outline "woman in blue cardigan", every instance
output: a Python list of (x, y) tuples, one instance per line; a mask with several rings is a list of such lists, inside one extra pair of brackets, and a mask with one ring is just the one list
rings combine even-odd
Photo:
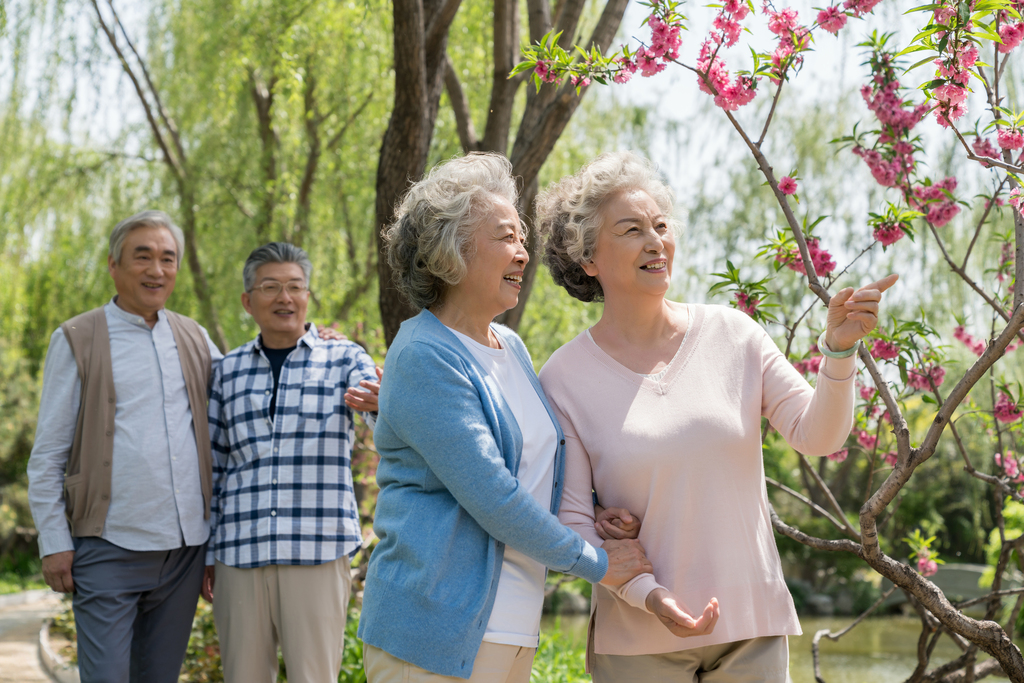
[(609, 540), (596, 549), (556, 520), (563, 484), (565, 439), (542, 392), (526, 348), (515, 333), (491, 320), (516, 305), (528, 256), (516, 205), (517, 195), (509, 161), (496, 154), (475, 154), (442, 164), (409, 190), (385, 235), (388, 260), (396, 275), (396, 284), (421, 312), (403, 324), (387, 355), (374, 438), (380, 457), (374, 531), (380, 540), (369, 561), (359, 631), (369, 683), (461, 680), (492, 683), (528, 683), (538, 639), (546, 567), (614, 587), (652, 568), (637, 540)]

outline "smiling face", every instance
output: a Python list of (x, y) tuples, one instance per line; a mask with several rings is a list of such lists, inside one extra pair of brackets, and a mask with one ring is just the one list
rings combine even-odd
[(638, 295), (655, 295), (663, 297), (667, 292), (670, 284), (675, 245), (674, 238), (667, 218), (650, 195), (641, 190), (624, 190), (610, 196), (605, 202), (601, 211), (603, 219), (592, 260), (581, 265), (587, 274), (597, 278), (601, 284), (606, 301)]
[(118, 295), (116, 304), (124, 310), (142, 317), (151, 324), (156, 323), (158, 310), (163, 309), (174, 288), (178, 266), (176, 243), (170, 231), (164, 227), (147, 227), (135, 228), (125, 236), (119, 263), (108, 255), (108, 270), (114, 281)]
[(486, 324), (496, 316), (517, 305), (525, 265), (530, 259), (523, 243), (524, 236), (517, 211), (507, 200), (494, 197), (491, 204), (491, 209), (477, 224), (472, 239), (475, 251), (467, 260), (467, 271), (465, 277), (448, 291), (443, 305), (453, 304)]
[[(305, 333), (306, 314), (309, 296), (308, 289), (300, 294), (289, 294), (288, 284), (306, 286), (305, 274), (298, 263), (288, 263), (267, 263), (256, 269), (254, 289), (250, 292), (244, 292), (241, 296), (243, 306), (259, 325), (263, 344), (270, 348), (289, 348), (295, 345)], [(274, 295), (265, 294), (261, 289), (262, 285), (275, 283), (281, 285), (280, 291)]]

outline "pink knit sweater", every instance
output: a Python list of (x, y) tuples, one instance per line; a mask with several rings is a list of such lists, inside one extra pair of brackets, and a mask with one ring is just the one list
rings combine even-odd
[[(583, 333), (557, 351), (543, 368), (539, 377), (565, 431), (567, 462), (560, 519), (594, 545), (602, 544), (593, 527), (592, 488), (603, 506), (625, 507), (643, 520), (639, 538), (654, 566), (654, 575), (642, 574), (615, 592), (596, 586), (596, 653), (627, 655), (664, 653), (763, 636), (801, 634), (800, 627), (783, 575), (771, 525), (760, 444), (761, 418), (766, 417), (792, 447), (808, 455), (826, 455), (841, 448), (853, 424), (855, 358), (824, 361), (813, 389), (784, 357), (770, 337), (746, 315), (726, 307), (689, 304), (690, 325), (678, 354), (660, 380), (644, 377), (618, 364)], [(686, 610), (697, 617), (712, 596), (719, 599), (721, 616), (712, 635), (682, 639), (671, 634), (644, 605), (648, 593), (660, 585), (676, 593)]]

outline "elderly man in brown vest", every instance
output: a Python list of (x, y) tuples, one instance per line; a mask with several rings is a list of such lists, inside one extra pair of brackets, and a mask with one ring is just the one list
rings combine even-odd
[(222, 357), (204, 329), (193, 320), (163, 308), (173, 289), (183, 250), (183, 234), (164, 212), (146, 211), (120, 222), (111, 233), (107, 265), (118, 295), (105, 305), (66, 321), (53, 333), (47, 355), (36, 439), (28, 466), (30, 503), (38, 532), (44, 579), (53, 590), (72, 593), (78, 634), (78, 656), (82, 682), (177, 682), (203, 577), (211, 495), (211, 456), (206, 405), (212, 365)]

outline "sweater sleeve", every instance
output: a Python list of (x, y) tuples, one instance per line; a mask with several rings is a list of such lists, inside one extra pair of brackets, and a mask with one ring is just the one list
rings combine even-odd
[(812, 388), (781, 352), (769, 336), (762, 332), (761, 346), (762, 364), (762, 414), (793, 448), (807, 455), (823, 457), (840, 449), (850, 433), (854, 420), (854, 404), (856, 357), (841, 359), (824, 358), (819, 370), (816, 386)]
[[(604, 542), (596, 531), (593, 492), (593, 479), (590, 458), (571, 421), (560, 409), (556, 400), (549, 395), (549, 399), (562, 427), (566, 443), (566, 456), (564, 487), (559, 519), (564, 524), (578, 533), (593, 546), (600, 547)], [(649, 593), (660, 586), (652, 573), (645, 573), (637, 576), (618, 587), (609, 589), (630, 605), (647, 612), (646, 599)]]
[(382, 390), (380, 420), (386, 420), (396, 436), (417, 453), (456, 500), (488, 534), (550, 568), (596, 582), (601, 581), (607, 570), (607, 554), (564, 526), (547, 510), (540, 506), (509, 471), (484, 408), (489, 395), (480, 392), (464, 371), (465, 361), (456, 354), (444, 351), (428, 343), (413, 342), (399, 350), (397, 358), (389, 357), (387, 387), (399, 387), (394, 391)]

